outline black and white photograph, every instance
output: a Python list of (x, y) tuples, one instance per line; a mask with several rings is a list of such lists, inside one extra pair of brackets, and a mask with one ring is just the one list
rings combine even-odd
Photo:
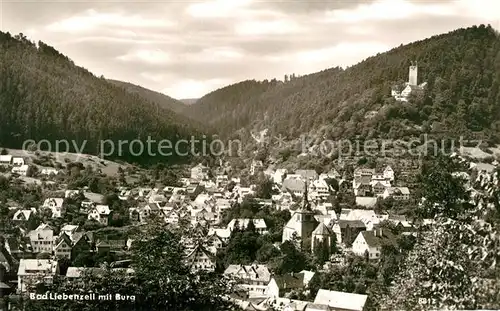
[(0, 311), (363, 311), (500, 310), (500, 0), (0, 0)]

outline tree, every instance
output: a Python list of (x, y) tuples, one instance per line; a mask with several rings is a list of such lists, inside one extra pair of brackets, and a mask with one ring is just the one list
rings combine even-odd
[(85, 272), (81, 282), (71, 282), (61, 278), (55, 280), (53, 285), (47, 289), (60, 293), (95, 293), (99, 294), (118, 293), (135, 297), (135, 301), (118, 302), (114, 299), (110, 300), (103, 300), (81, 301), (76, 300), (38, 301), (25, 300), (21, 302), (27, 310), (43, 311), (48, 310), (88, 311), (93, 310), (160, 310), (179, 310), (184, 311), (207, 310), (237, 310), (223, 297), (230, 292), (231, 288), (223, 279), (206, 272), (194, 272), (185, 264), (183, 245), (180, 241), (179, 232), (167, 231), (157, 225), (153, 225), (145, 231), (136, 236), (131, 250), (133, 262), (132, 267), (135, 272), (133, 276), (127, 276), (121, 271), (114, 270), (107, 264), (101, 265), (100, 272)]
[[(432, 175), (439, 178), (427, 180), (436, 182), (437, 190), (429, 195), (428, 204), (435, 207), (430, 212), (435, 215), (436, 223), (430, 230), (421, 233), (414, 248), (404, 262), (396, 279), (396, 283), (387, 295), (381, 296), (382, 306), (385, 310), (404, 309), (418, 310), (439, 309), (497, 309), (500, 305), (500, 285), (497, 281), (500, 276), (500, 270), (496, 263), (500, 251), (498, 222), (494, 223), (484, 215), (498, 214), (498, 209), (489, 202), (498, 202), (494, 194), (500, 193), (497, 180), (498, 172), (484, 183), (482, 189), (471, 204), (466, 201), (451, 197), (445, 190), (455, 191), (463, 186), (443, 172), (436, 171)], [(463, 194), (455, 193), (460, 198)], [(446, 170), (446, 165), (440, 169)], [(440, 167), (434, 167), (437, 171)]]
[(273, 189), (273, 185), (274, 185), (271, 179), (264, 176), (259, 181), (256, 189), (255, 194), (257, 198), (270, 199), (274, 193)]
[(8, 150), (6, 148), (2, 148), (0, 152), (0, 155), (8, 155)]

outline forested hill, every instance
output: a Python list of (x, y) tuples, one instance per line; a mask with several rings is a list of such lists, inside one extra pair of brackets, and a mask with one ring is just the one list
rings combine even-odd
[[(298, 78), (290, 82), (270, 81), (246, 81), (217, 90), (201, 98), (196, 105), (186, 108), (190, 115), (213, 126), (222, 134), (228, 136), (241, 129), (256, 130), (267, 128), (274, 134), (281, 134), (291, 138), (312, 131), (319, 136), (333, 139), (352, 138), (360, 135), (365, 138), (401, 138), (426, 133), (462, 135), (484, 134), (487, 138), (498, 141), (500, 137), (500, 42), (498, 34), (489, 26), (482, 25), (458, 30), (395, 48), (385, 53), (374, 56), (346, 69), (334, 68)], [(411, 97), (408, 103), (396, 102), (391, 96), (391, 87), (408, 81), (409, 65), (414, 61), (418, 61), (419, 83), (428, 82), (428, 86), (423, 94)]]
[(109, 79), (107, 80), (115, 85), (123, 88), (127, 91), (131, 93), (135, 93), (144, 98), (150, 101), (158, 104), (168, 109), (178, 113), (182, 112), (185, 108), (186, 105), (182, 102), (166, 95), (155, 91), (150, 90), (140, 86), (131, 83), (115, 80)]
[[(193, 128), (188, 119), (175, 113), (158, 103), (154, 103), (113, 84), (102, 78), (98, 78), (85, 69), (77, 66), (68, 58), (43, 42), (35, 44), (22, 35), (12, 36), (8, 33), (0, 32), (0, 143), (2, 147), (20, 148), (25, 140), (32, 139), (38, 141), (45, 139), (53, 143), (58, 139), (75, 140), (79, 146), (86, 140), (84, 152), (95, 154), (99, 151), (100, 141), (111, 139), (117, 144), (119, 140), (129, 140), (140, 139), (145, 142), (150, 135), (153, 139), (168, 139), (174, 142), (200, 132), (198, 128)], [(141, 163), (158, 160), (147, 156), (139, 157), (130, 155), (129, 147), (125, 145), (121, 157), (125, 160)], [(173, 157), (161, 160), (174, 161)]]

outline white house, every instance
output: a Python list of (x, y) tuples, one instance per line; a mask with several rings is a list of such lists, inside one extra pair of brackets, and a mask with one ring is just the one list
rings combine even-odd
[(383, 174), (384, 178), (389, 180), (389, 181), (393, 182), (395, 178), (395, 173), (393, 169), (389, 166), (388, 166), (384, 169)]
[(109, 217), (111, 213), (111, 211), (107, 205), (97, 205), (91, 209), (88, 214), (88, 220), (93, 219), (106, 226), (108, 225)]
[(33, 252), (38, 253), (52, 253), (54, 244), (55, 242), (55, 238), (53, 228), (46, 224), (40, 224), (36, 229), (29, 232), (28, 235), (32, 246)]
[(57, 175), (59, 174), (59, 170), (58, 170), (54, 168), (43, 168), (40, 172), (41, 175), (49, 176), (52, 175)]
[(405, 187), (388, 187), (390, 188), (386, 188), (382, 195), (384, 199), (391, 197), (395, 200), (409, 200), (410, 196), (410, 193), (409, 188)]
[(0, 165), (11, 165), (12, 161), (12, 155), (0, 155)]
[(16, 166), (12, 168), (11, 173), (20, 175), (21, 176), (27, 176), (28, 171), (29, 169), (29, 165), (23, 165), (19, 166)]
[(367, 252), (369, 259), (376, 259), (380, 258), (382, 246), (386, 244), (396, 245), (396, 237), (390, 232), (386, 229), (380, 228), (372, 231), (364, 231), (360, 232), (356, 238), (353, 243), (352, 248), (353, 253), (359, 256), (364, 256)]
[(264, 295), (271, 278), (271, 274), (266, 265), (259, 265), (256, 264), (252, 265), (229, 265), (224, 272), (224, 276), (238, 280), (240, 287), (244, 288), (250, 293), (255, 294)]
[(26, 164), (25, 161), (26, 160), (22, 157), (13, 157), (12, 160), (12, 165), (17, 166), (22, 166)]
[(47, 284), (51, 284), (55, 275), (59, 273), (57, 261), (52, 260), (48, 259), (21, 259), (19, 265), (18, 274), (18, 289), (22, 294), (28, 290), (27, 286), (41, 282), (43, 282)]
[(186, 259), (188, 266), (190, 266), (193, 271), (200, 271), (200, 270), (212, 272), (215, 271), (216, 263), (215, 256), (211, 253), (202, 245), (198, 245), (187, 255)]
[(198, 180), (203, 180), (208, 178), (209, 168), (200, 163), (201, 164), (199, 164), (191, 169), (191, 179)]
[(238, 228), (241, 230), (246, 229), (251, 221), (252, 221), (256, 230), (259, 234), (267, 234), (268, 232), (267, 226), (264, 220), (265, 219), (233, 219), (228, 223), (227, 228), (228, 229), (232, 231), (235, 229), (236, 224), (238, 224)]
[(44, 201), (42, 208), (46, 208), (51, 210), (52, 214), (52, 218), (58, 218), (62, 217), (64, 199), (60, 198), (49, 198)]

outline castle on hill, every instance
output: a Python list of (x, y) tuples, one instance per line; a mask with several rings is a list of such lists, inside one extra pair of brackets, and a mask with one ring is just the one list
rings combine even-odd
[(419, 85), (418, 82), (418, 66), (417, 62), (411, 64), (409, 68), (409, 80), (404, 85), (404, 89), (403, 87), (402, 91), (400, 86), (395, 86), (392, 88), (391, 95), (398, 101), (407, 102), (410, 94), (416, 91), (423, 90), (427, 83), (428, 82), (424, 82)]

